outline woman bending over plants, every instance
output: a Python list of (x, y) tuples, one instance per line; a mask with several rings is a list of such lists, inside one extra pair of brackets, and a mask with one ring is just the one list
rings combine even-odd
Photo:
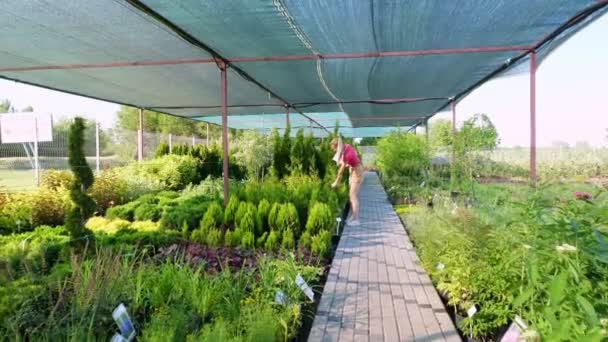
[(359, 225), (359, 201), (358, 197), (361, 184), (363, 181), (363, 177), (364, 169), (355, 149), (350, 144), (343, 144), (340, 138), (334, 138), (330, 144), (332, 150), (336, 153), (333, 159), (334, 159), (339, 166), (339, 170), (336, 179), (332, 184), (332, 188), (336, 188), (340, 181), (345, 168), (349, 167), (349, 197), (351, 208), (346, 224), (351, 225)]

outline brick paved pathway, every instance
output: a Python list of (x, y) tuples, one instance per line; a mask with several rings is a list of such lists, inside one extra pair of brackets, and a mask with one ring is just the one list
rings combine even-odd
[(367, 172), (360, 193), (361, 206), (360, 219), (361, 225), (357, 227), (346, 226), (341, 237), (322, 296), (308, 341), (312, 342), (321, 341), (461, 341), (459, 336), (428, 276), (418, 262), (418, 257), (399, 219), (389, 202), (376, 174)]

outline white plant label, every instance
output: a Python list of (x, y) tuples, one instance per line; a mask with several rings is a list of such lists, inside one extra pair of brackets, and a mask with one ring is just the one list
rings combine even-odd
[(525, 331), (527, 330), (527, 326), (522, 319), (517, 315), (514, 320), (508, 329), (499, 342), (522, 342), (526, 340), (522, 336)]
[(112, 314), (113, 318), (119, 327), (122, 337), (127, 341), (132, 341), (136, 334), (136, 332), (128, 313), (126, 307), (121, 302), (115, 309)]
[(438, 263), (436, 266), (436, 269), (439, 270), (443, 270), (445, 267), (446, 266), (442, 263)]
[(116, 334), (113, 335), (110, 342), (127, 342), (127, 340), (121, 335), (116, 333)]
[(312, 290), (299, 273), (296, 277), (295, 281), (298, 286), (306, 295), (311, 301), (314, 301), (314, 294)]
[(467, 313), (468, 317), (472, 317), (477, 313), (477, 309), (475, 305), (471, 306), (467, 311)]
[(275, 302), (281, 305), (285, 305), (286, 300), (286, 296), (284, 292), (282, 290), (278, 290), (275, 295)]

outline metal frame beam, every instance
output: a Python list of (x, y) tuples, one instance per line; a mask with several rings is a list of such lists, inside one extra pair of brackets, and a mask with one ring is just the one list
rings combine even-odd
[(535, 186), (537, 177), (536, 168), (536, 67), (537, 69), (536, 60), (536, 53), (533, 51), (530, 55), (530, 124), (530, 168), (529, 172), (530, 182), (532, 186)]
[[(484, 47), (477, 47), (453, 49), (440, 49), (378, 52), (362, 53), (350, 53), (307, 55), (273, 56), (261, 57), (237, 57), (229, 58), (221, 57), (216, 52), (205, 46), (205, 50), (214, 56), (219, 57), (228, 65), (236, 63), (273, 62), (296, 61), (319, 60), (336, 60), (378, 58), (423, 56), (436, 55), (446, 55), (480, 53), (504, 52), (515, 51), (528, 51), (534, 47), (525, 45), (523, 46), (506, 46)], [(12, 67), (0, 68), (0, 72), (22, 72), (44, 70), (64, 70), (133, 67), (143, 67), (173, 65), (196, 64), (215, 64), (215, 58), (200, 58), (198, 59), (182, 59), (147, 61), (119, 61), (104, 63), (88, 63), (53, 65), (44, 65), (21, 67)], [(269, 91), (266, 87), (259, 85), (256, 80), (255, 83), (264, 88), (264, 90)], [(244, 71), (231, 66), (240, 73)], [(202, 43), (196, 45), (202, 47)]]

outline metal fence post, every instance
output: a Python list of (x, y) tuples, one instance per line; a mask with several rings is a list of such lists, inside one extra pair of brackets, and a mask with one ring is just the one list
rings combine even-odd
[(195, 135), (192, 135), (192, 147), (196, 146), (195, 145)]
[(534, 186), (536, 185), (537, 176), (536, 163), (536, 66), (536, 52), (532, 51), (530, 54), (530, 73), (529, 77), (530, 85), (530, 167), (529, 176), (531, 185)]
[(40, 184), (40, 177), (39, 156), (39, 138), (38, 125), (38, 121), (36, 117), (34, 119), (35, 126), (34, 139), (35, 139), (34, 144), (34, 153), (35, 169), (36, 185), (39, 186)]
[(96, 120), (95, 126), (96, 156), (96, 173), (99, 174), (100, 172), (100, 124), (98, 120)]
[(139, 120), (138, 141), (138, 161), (142, 161), (143, 159), (143, 109), (139, 107)]
[(172, 152), (172, 135), (170, 132), (168, 136), (169, 153), (170, 155)]

